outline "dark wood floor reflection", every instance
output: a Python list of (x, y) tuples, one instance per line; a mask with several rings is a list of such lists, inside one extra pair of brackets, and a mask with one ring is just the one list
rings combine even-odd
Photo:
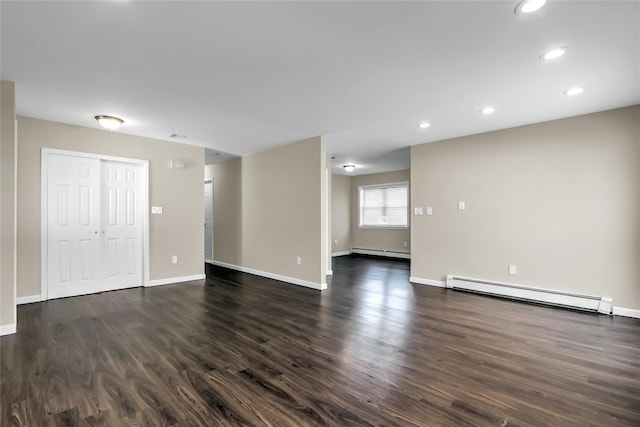
[(408, 262), (351, 256), (334, 259), (334, 281), (325, 293), (220, 268), (212, 268), (208, 281), (104, 293), (20, 306), (18, 310), (18, 334), (1, 338), (1, 426), (81, 425), (86, 426), (224, 426), (228, 425), (285, 426), (588, 426), (640, 426), (640, 320), (575, 312), (408, 284)]

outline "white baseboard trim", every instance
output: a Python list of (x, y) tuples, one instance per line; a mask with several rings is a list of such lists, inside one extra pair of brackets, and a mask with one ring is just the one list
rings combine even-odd
[(613, 315), (623, 316), (628, 317), (636, 318), (640, 318), (640, 310), (626, 308), (622, 307), (618, 307), (614, 306), (613, 309)]
[(438, 287), (446, 287), (446, 285), (444, 281), (440, 281), (415, 277), (410, 277), (409, 280), (412, 284), (413, 283)]
[(383, 250), (372, 249), (352, 248), (351, 253), (356, 254), (361, 254), (379, 256), (394, 258), (411, 259), (411, 254), (409, 253), (400, 252)]
[(327, 289), (327, 283), (317, 283), (295, 278), (281, 275), (236, 265), (213, 260), (213, 264), (223, 267), (247, 273), (293, 284), (318, 290), (322, 290)]
[(17, 333), (16, 332), (16, 324), (9, 324), (5, 325), (0, 325), (0, 336), (8, 335)]
[(199, 274), (195, 275), (176, 277), (161, 279), (151, 280), (144, 285), (144, 287), (151, 287), (179, 283), (206, 279), (206, 274)]
[(336, 252), (332, 253), (332, 257), (343, 256), (350, 255), (351, 253), (351, 251), (344, 251), (340, 252)]
[(37, 302), (41, 302), (41, 296), (39, 293), (38, 295), (34, 295), (16, 298), (16, 304), (19, 305), (32, 303)]

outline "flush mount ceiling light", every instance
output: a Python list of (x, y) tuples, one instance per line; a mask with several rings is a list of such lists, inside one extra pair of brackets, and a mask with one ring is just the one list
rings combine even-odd
[(116, 117), (104, 115), (98, 115), (94, 117), (100, 125), (104, 128), (110, 130), (116, 130), (125, 122), (121, 119)]
[(580, 87), (575, 87), (562, 92), (566, 95), (569, 96), (573, 96), (578, 95), (584, 92), (584, 88)]
[(430, 124), (426, 122), (419, 122), (417, 126), (422, 129), (425, 129), (430, 127)]
[(566, 53), (566, 49), (564, 48), (556, 48), (543, 53), (540, 57), (541, 59), (546, 60), (552, 60), (558, 58), (562, 56)]
[(348, 172), (352, 172), (356, 167), (357, 166), (352, 164), (348, 164), (343, 166), (344, 170)]
[(480, 110), (480, 111), (482, 114), (487, 115), (493, 114), (495, 112), (495, 108), (491, 106), (487, 106)]
[(515, 9), (515, 14), (527, 14), (538, 10), (543, 7), (547, 0), (524, 0), (519, 3)]

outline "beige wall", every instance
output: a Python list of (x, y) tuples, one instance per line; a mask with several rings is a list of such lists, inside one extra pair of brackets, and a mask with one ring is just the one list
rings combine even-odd
[[(408, 253), (411, 252), (411, 236), (410, 229), (362, 229), (358, 227), (359, 219), (359, 199), (358, 190), (359, 186), (401, 182), (410, 182), (411, 176), (409, 169), (402, 171), (390, 172), (366, 175), (352, 176), (351, 181), (351, 247), (356, 248), (383, 250)], [(407, 248), (404, 247), (404, 242), (407, 242)], [(411, 216), (409, 216), (409, 222), (411, 223)]]
[[(203, 273), (204, 257), (204, 235), (203, 230), (204, 210), (203, 184), (204, 148), (128, 135), (120, 133), (69, 125), (24, 117), (18, 117), (18, 298), (40, 294), (40, 157), (42, 147), (147, 160), (149, 161), (149, 206), (163, 206), (163, 215), (149, 215), (150, 275), (151, 280), (197, 275)], [(180, 159), (184, 161), (185, 169), (169, 169), (171, 159)], [(178, 264), (171, 264), (171, 255), (178, 255)]]
[[(332, 253), (347, 252), (351, 250), (351, 177), (343, 175), (332, 175), (332, 199)], [(337, 239), (337, 245), (335, 242)]]
[(0, 86), (0, 211), (0, 323), (3, 333), (7, 332), (6, 328), (13, 329), (16, 323), (14, 265), (15, 239), (15, 136), (16, 129), (15, 122), (15, 86), (13, 82), (1, 81)]
[[(615, 306), (640, 310), (640, 106), (626, 108), (415, 146), (411, 150), (411, 191), (413, 207), (433, 207), (433, 216), (413, 216), (411, 235), (413, 243), (411, 277), (443, 281), (447, 273), (573, 292), (612, 297)], [(509, 263), (517, 266), (518, 275), (507, 275)], [(466, 201), (466, 211), (457, 210), (457, 201)]]
[[(324, 141), (318, 137), (211, 166), (214, 183), (214, 257), (215, 261), (277, 275), (319, 286), (326, 283), (327, 260), (326, 243), (326, 193), (325, 189), (326, 151)], [(302, 256), (302, 264), (298, 266), (295, 259)]]

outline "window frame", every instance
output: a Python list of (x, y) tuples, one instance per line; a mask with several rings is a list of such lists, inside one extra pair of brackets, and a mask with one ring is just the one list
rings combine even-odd
[[(409, 213), (410, 201), (410, 189), (408, 181), (403, 181), (399, 182), (395, 182), (379, 184), (365, 185), (358, 186), (358, 229), (386, 229), (405, 230), (410, 228), (410, 217)], [(363, 208), (362, 203), (364, 191), (369, 190), (392, 188), (398, 188), (400, 187), (405, 187), (407, 191), (406, 210), (406, 225), (388, 225), (390, 224), (379, 225), (369, 224), (363, 225)]]

